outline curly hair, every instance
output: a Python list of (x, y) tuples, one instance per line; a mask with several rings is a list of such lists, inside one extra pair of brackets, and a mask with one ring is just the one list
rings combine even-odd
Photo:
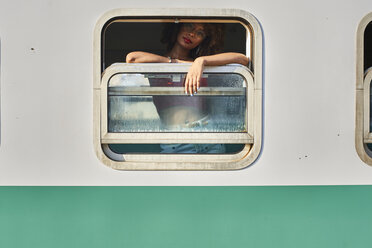
[[(198, 57), (203, 56), (215, 54), (221, 51), (223, 47), (224, 43), (224, 25), (215, 23), (200, 23), (203, 25), (206, 36), (199, 46), (191, 50), (190, 53), (191, 58), (194, 59)], [(170, 52), (176, 42), (178, 34), (183, 24), (175, 23), (166, 23), (162, 35), (161, 42), (166, 44), (167, 52)]]

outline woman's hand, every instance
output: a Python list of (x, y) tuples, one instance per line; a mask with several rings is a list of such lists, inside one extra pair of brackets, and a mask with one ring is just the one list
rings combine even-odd
[(190, 94), (192, 96), (197, 93), (197, 91), (200, 87), (200, 81), (203, 73), (205, 62), (203, 58), (204, 57), (197, 57), (199, 58), (195, 59), (190, 68), (186, 76), (185, 83), (184, 88), (185, 86), (185, 92), (186, 94)]
[(219, 66), (228, 64), (232, 63), (236, 63), (247, 66), (250, 60), (244, 55), (239, 53), (235, 53), (229, 52), (231, 53), (224, 53), (218, 54), (199, 57), (195, 59), (190, 68), (185, 80), (185, 93), (191, 95), (196, 94), (200, 86), (200, 82), (204, 68), (204, 66)]

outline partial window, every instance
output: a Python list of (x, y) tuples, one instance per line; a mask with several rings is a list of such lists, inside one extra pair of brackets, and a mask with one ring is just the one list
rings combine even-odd
[[(196, 10), (184, 9), (164, 10), (114, 10), (103, 16), (96, 25), (94, 41), (94, 139), (97, 156), (107, 165), (115, 169), (128, 170), (227, 170), (245, 168), (257, 158), (261, 148), (262, 102), (262, 37), (259, 25), (254, 17), (248, 13), (238, 10)], [(164, 25), (173, 23), (179, 24), (190, 23), (214, 23), (223, 24), (225, 31), (224, 45), (221, 52), (244, 53), (250, 60), (249, 65), (231, 64), (220, 66), (208, 66), (204, 69), (198, 92), (194, 96), (185, 95), (183, 84), (191, 63), (145, 63), (131, 64), (125, 63), (126, 55), (133, 51), (141, 51), (161, 55), (166, 53), (166, 48), (161, 42), (161, 35)]]
[(371, 121), (372, 113), (372, 100), (371, 96), (372, 92), (372, 52), (372, 12), (362, 19), (359, 25), (357, 33), (357, 50), (356, 97), (356, 149), (361, 159), (368, 164), (372, 166), (372, 125)]

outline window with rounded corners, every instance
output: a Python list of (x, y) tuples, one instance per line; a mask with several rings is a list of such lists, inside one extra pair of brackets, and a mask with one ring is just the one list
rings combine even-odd
[[(96, 24), (94, 36), (94, 145), (97, 156), (106, 165), (112, 168), (122, 170), (231, 170), (245, 168), (256, 160), (261, 150), (262, 122), (262, 33), (258, 22), (252, 15), (242, 10), (180, 9), (117, 9), (109, 12), (102, 16)], [(164, 48), (160, 41), (161, 27), (166, 23), (222, 23), (225, 27), (226, 36), (223, 52), (240, 52), (251, 59), (248, 67), (236, 64), (230, 64), (223, 66), (206, 66), (201, 81), (202, 86), (196, 95), (192, 97), (184, 95), (182, 83), (191, 63), (153, 63), (131, 64), (124, 63), (126, 55), (132, 51), (144, 51), (156, 54), (164, 54)], [(163, 125), (156, 109), (161, 105), (165, 105), (171, 100), (183, 106), (204, 103), (207, 115), (197, 120), (177, 125)], [(171, 152), (180, 144), (192, 145), (193, 149), (198, 149), (198, 153), (188, 154)], [(219, 145), (223, 147), (223, 152), (208, 152), (208, 149), (218, 149)], [(159, 153), (158, 146), (170, 150), (164, 154)], [(183, 114), (178, 109), (176, 114)], [(173, 87), (163, 87), (168, 85)]]
[(371, 116), (372, 118), (371, 109), (372, 100), (371, 96), (372, 90), (371, 86), (372, 76), (372, 13), (368, 13), (361, 21), (358, 27), (357, 33), (356, 76), (356, 124), (355, 135), (356, 149), (359, 156), (363, 161), (369, 165), (372, 165), (372, 133)]

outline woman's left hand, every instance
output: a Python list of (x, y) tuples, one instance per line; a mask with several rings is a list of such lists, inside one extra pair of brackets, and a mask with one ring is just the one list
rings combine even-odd
[(185, 83), (184, 88), (185, 86), (185, 93), (190, 95), (192, 96), (197, 93), (197, 91), (200, 87), (200, 82), (203, 72), (205, 63), (203, 57), (198, 57), (200, 58), (195, 59), (190, 68), (186, 76)]

